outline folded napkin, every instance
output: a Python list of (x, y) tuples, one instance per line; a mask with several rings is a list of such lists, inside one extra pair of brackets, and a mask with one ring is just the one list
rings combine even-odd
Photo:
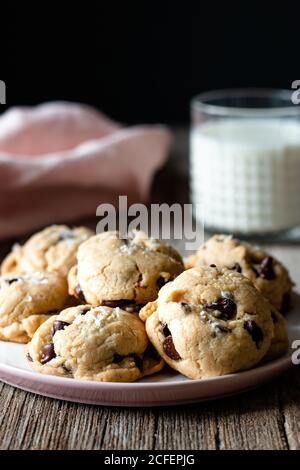
[(63, 102), (53, 102), (32, 107), (12, 108), (0, 116), (0, 239), (25, 233), (51, 223), (70, 222), (84, 216), (95, 215), (97, 206), (102, 203), (117, 203), (118, 195), (127, 195), (129, 202), (143, 201), (147, 200), (153, 175), (166, 159), (170, 144), (171, 134), (165, 127), (159, 125), (124, 127), (108, 118), (98, 111), (86, 105)]

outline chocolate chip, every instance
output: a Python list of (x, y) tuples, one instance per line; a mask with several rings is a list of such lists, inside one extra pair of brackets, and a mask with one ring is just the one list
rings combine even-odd
[(173, 341), (171, 333), (166, 323), (162, 323), (160, 324), (160, 328), (161, 334), (162, 332), (165, 337), (165, 339), (163, 343), (163, 348), (165, 352), (171, 359), (176, 360), (180, 360), (181, 358), (177, 351), (176, 350)]
[(259, 276), (267, 280), (274, 280), (276, 277), (273, 266), (273, 258), (269, 256), (268, 256), (263, 259), (261, 263), (257, 269)]
[(228, 298), (222, 298), (206, 306), (207, 309), (215, 310), (221, 313), (221, 315), (217, 317), (223, 319), (225, 320), (229, 320), (235, 315), (236, 311), (236, 305), (234, 301), (232, 299)]
[(54, 344), (52, 343), (47, 343), (49, 344), (45, 344), (42, 349), (40, 359), (41, 364), (45, 364), (57, 356), (56, 355), (54, 348)]
[(255, 321), (251, 320), (248, 320), (244, 322), (244, 329), (251, 335), (252, 339), (256, 344), (257, 347), (259, 347), (259, 342), (260, 344), (263, 340), (263, 333), (259, 326), (257, 325)]
[(9, 286), (10, 285), (15, 282), (19, 281), (21, 278), (19, 277), (13, 277), (15, 278), (7, 279), (6, 278), (6, 282)]
[(272, 310), (271, 315), (272, 319), (274, 324), (278, 323), (278, 319), (274, 312)]
[(161, 358), (157, 351), (150, 342), (147, 347), (145, 352), (144, 355), (151, 358), (152, 360), (159, 361), (161, 360)]
[(118, 354), (114, 354), (113, 357), (113, 363), (120, 363), (124, 358), (124, 357)]
[(210, 264), (210, 267), (215, 268), (216, 268), (216, 265), (214, 264)]
[(54, 335), (57, 331), (65, 329), (65, 327), (69, 326), (70, 324), (70, 323), (63, 321), (59, 320), (55, 320), (57, 321), (54, 321), (52, 331), (52, 336), (54, 336)]
[(84, 315), (89, 311), (90, 311), (91, 306), (90, 308), (90, 306), (85, 306), (87, 307), (83, 307), (80, 312), (80, 315)]
[(180, 305), (183, 309), (185, 312), (186, 313), (191, 313), (192, 309), (190, 305), (189, 304), (185, 302), (181, 302)]
[(162, 332), (165, 337), (171, 336), (171, 333), (169, 329), (167, 324), (166, 323), (162, 323), (160, 324), (160, 328), (161, 334)]
[(255, 273), (256, 277), (259, 277), (260, 275), (257, 269), (252, 265), (251, 268), (254, 273)]
[(176, 350), (174, 345), (173, 340), (171, 335), (170, 335), (166, 337), (163, 343), (163, 349), (167, 356), (176, 361), (181, 359), (181, 357), (177, 351)]
[(106, 300), (102, 301), (101, 305), (104, 306), (108, 307), (115, 308), (117, 307), (122, 308), (130, 304), (134, 303), (133, 300), (124, 299), (120, 299), (118, 300)]
[(74, 291), (76, 292), (74, 294), (76, 298), (84, 303), (86, 302), (83, 292), (79, 284), (75, 287)]
[(160, 289), (169, 281), (166, 281), (164, 277), (161, 276), (157, 279), (156, 284), (159, 289)]
[(283, 296), (282, 301), (281, 309), (280, 310), (282, 314), (287, 313), (291, 307), (291, 296), (289, 292), (286, 292)]
[(242, 273), (242, 269), (239, 263), (236, 262), (230, 269), (239, 273)]
[(143, 369), (143, 361), (141, 357), (135, 354), (133, 356), (135, 362), (138, 369), (141, 370)]
[(27, 360), (31, 362), (33, 362), (33, 360), (29, 353), (27, 353), (26, 356)]

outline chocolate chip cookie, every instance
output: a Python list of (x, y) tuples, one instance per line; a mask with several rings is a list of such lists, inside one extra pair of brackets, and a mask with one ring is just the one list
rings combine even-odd
[(25, 343), (29, 341), (38, 327), (52, 315), (68, 305), (71, 305), (71, 300), (68, 294), (68, 288), (66, 279), (56, 273), (46, 272), (36, 272), (21, 275), (13, 274), (0, 277), (0, 339), (10, 341)]
[(189, 258), (187, 262), (187, 268), (199, 265), (209, 265), (213, 264), (226, 267), (234, 271), (241, 273), (251, 280), (255, 286), (269, 301), (274, 307), (284, 313), (288, 308), (293, 284), (286, 268), (277, 260), (264, 251), (242, 242), (230, 236), (220, 235), (215, 235), (199, 248), (197, 253)]
[(160, 370), (164, 364), (161, 358), (155, 356), (151, 353), (144, 325), (139, 318), (118, 308), (101, 307), (93, 307), (88, 304), (67, 309), (49, 319), (39, 327), (26, 349), (28, 363), (38, 372), (72, 378), (88, 380), (122, 382), (130, 382)]
[(225, 268), (205, 267), (197, 267), (185, 271), (174, 280), (162, 288), (156, 301), (146, 305), (140, 312), (140, 318), (146, 321), (146, 330), (150, 340), (158, 352), (169, 365), (189, 378), (195, 379), (232, 373), (253, 367), (264, 357), (270, 347), (274, 331), (270, 305), (247, 278), (241, 274)]
[(141, 306), (156, 298), (159, 290), (164, 284), (172, 280), (183, 271), (184, 267), (180, 255), (171, 247), (158, 240), (149, 238), (142, 232), (134, 231), (128, 239), (121, 239), (118, 232), (106, 232), (95, 236), (80, 245), (77, 255), (77, 265), (72, 268), (69, 274), (69, 290), (71, 294), (77, 297), (82, 301), (94, 305), (100, 305), (112, 307), (118, 307), (131, 311), (139, 310)]
[(6, 274), (14, 272), (22, 273), (38, 271), (49, 271), (58, 272), (66, 277), (70, 269), (76, 262), (76, 253), (79, 245), (93, 235), (92, 231), (85, 227), (70, 228), (64, 225), (53, 225), (35, 234), (22, 246), (18, 245), (14, 245), (12, 252), (5, 258), (1, 266), (1, 273)]

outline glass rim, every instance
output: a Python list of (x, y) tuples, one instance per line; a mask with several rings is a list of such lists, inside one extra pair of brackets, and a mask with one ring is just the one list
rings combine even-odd
[[(292, 94), (295, 90), (268, 88), (228, 88), (208, 91), (198, 94), (191, 99), (191, 110), (218, 116), (226, 116), (226, 115), (247, 117), (278, 116), (300, 116), (300, 106), (292, 103)], [(268, 99), (277, 98), (290, 103), (290, 104), (280, 106), (260, 107), (253, 108), (249, 107), (241, 107), (208, 103), (209, 100), (213, 101), (214, 100), (223, 99), (225, 98), (263, 98)]]

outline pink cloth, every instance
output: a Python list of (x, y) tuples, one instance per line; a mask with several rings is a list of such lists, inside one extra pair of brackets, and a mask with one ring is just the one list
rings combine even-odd
[(165, 160), (169, 149), (171, 137), (170, 132), (164, 127), (160, 125), (123, 127), (89, 106), (64, 102), (52, 102), (33, 107), (11, 108), (0, 117), (0, 239), (21, 234), (51, 223), (70, 222), (84, 216), (95, 215), (97, 206), (103, 202), (116, 203), (119, 195), (127, 195), (130, 201), (142, 201), (147, 199), (153, 175)]

